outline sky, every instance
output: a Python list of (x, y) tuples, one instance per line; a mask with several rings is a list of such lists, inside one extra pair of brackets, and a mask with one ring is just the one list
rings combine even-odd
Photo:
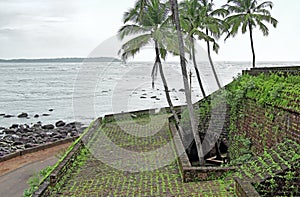
[[(103, 42), (115, 35), (122, 24), (122, 17), (124, 12), (134, 5), (135, 0), (0, 0), (0, 58), (4, 59), (19, 58), (43, 58), (66, 57), (86, 57), (90, 55), (93, 50)], [(273, 17), (279, 21), (278, 27), (275, 29), (269, 25), (270, 35), (265, 38), (260, 31), (254, 30), (254, 43), (258, 61), (300, 61), (299, 51), (300, 35), (300, 0), (273, 0), (274, 7), (271, 12)], [(225, 43), (222, 38), (219, 42), (221, 47), (218, 55), (214, 54), (213, 59), (219, 61), (251, 61), (251, 52), (249, 34), (243, 34), (239, 33), (235, 38), (229, 38)], [(225, 4), (227, 0), (214, 0), (215, 4), (218, 6)], [(205, 45), (200, 42), (199, 43), (205, 50)], [(138, 57), (142, 60), (146, 57)], [(149, 60), (153, 60), (152, 56)]]

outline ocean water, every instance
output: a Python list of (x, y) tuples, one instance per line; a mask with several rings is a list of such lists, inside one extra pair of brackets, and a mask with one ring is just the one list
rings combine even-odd
[[(11, 118), (4, 118), (0, 116), (0, 127), (7, 127), (14, 123), (22, 123), (33, 124), (40, 120), (43, 124), (54, 123), (59, 120), (63, 120), (68, 122), (77, 121), (87, 124), (92, 120), (105, 114), (118, 113), (124, 111), (128, 111), (163, 107), (167, 105), (164, 92), (158, 75), (155, 81), (155, 87), (152, 89), (151, 78), (152, 62), (118, 63), (105, 62), (91, 63), (65, 63), (0, 63), (0, 114), (8, 114), (16, 116)], [(163, 63), (165, 75), (166, 75), (172, 98), (175, 105), (185, 104), (185, 98), (184, 93), (179, 90), (183, 88), (181, 69), (179, 63)], [(248, 69), (252, 66), (250, 62), (216, 62), (215, 64), (219, 78), (223, 86), (231, 82), (242, 70)], [(217, 90), (217, 86), (212, 73), (211, 68), (208, 63), (198, 63), (206, 91), (210, 93)], [(194, 102), (202, 98), (196, 78), (190, 63), (188, 70), (192, 72), (191, 79)], [(300, 62), (259, 62), (256, 67), (281, 66), (299, 66)], [(29, 113), (29, 119), (22, 119), (15, 117), (22, 112)], [(34, 118), (34, 114), (39, 114), (40, 118)], [(42, 116), (42, 114), (49, 114), (50, 116)], [(55, 110), (50, 113), (49, 109)]]

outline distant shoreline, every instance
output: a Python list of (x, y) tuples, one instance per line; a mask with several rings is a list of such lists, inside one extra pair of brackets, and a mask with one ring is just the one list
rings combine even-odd
[(0, 59), (0, 63), (48, 63), (65, 62), (70, 63), (75, 62), (73, 63), (84, 62), (122, 62), (121, 60), (116, 58), (110, 57), (94, 57), (92, 58), (50, 58), (32, 59)]

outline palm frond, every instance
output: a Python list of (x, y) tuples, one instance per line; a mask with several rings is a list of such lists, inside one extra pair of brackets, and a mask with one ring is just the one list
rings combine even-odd
[(269, 1), (266, 1), (257, 6), (255, 10), (258, 10), (263, 9), (269, 7), (271, 10), (273, 7), (273, 2)]
[(259, 28), (262, 32), (264, 36), (268, 36), (269, 34), (269, 30), (260, 20), (256, 20), (257, 24)]
[(122, 54), (122, 58), (124, 61), (128, 59), (130, 57), (134, 57), (134, 55), (140, 51), (140, 49), (147, 45), (151, 42), (151, 34), (144, 34), (146, 35), (141, 35), (134, 38), (130, 40), (124, 44), (122, 46), (120, 51), (119, 49), (119, 54)]
[(118, 36), (120, 39), (124, 39), (125, 35), (126, 36), (138, 34), (140, 34), (144, 33), (149, 32), (149, 31), (151, 27), (150, 28), (148, 27), (144, 27), (137, 25), (124, 25), (118, 32)]

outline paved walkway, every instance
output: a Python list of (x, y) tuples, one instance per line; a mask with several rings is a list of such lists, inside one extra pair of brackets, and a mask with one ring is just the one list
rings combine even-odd
[(148, 118), (141, 118), (135, 121), (126, 121), (118, 123), (108, 123), (96, 133), (87, 145), (87, 148), (83, 149), (81, 153), (74, 163), (73, 167), (53, 191), (53, 196), (149, 196), (230, 196), (234, 196), (233, 190), (229, 191), (225, 189), (233, 182), (229, 181), (225, 182), (220, 180), (216, 181), (212, 181), (189, 183), (183, 183), (172, 143), (170, 143), (171, 137), (168, 127), (167, 115), (158, 115), (151, 120)]
[(65, 144), (34, 153), (29, 154), (19, 157), (0, 163), (0, 197), (18, 197), (22, 196), (24, 191), (28, 186), (27, 182), (30, 177), (41, 170), (47, 167), (55, 164), (58, 160), (58, 155), (60, 151), (68, 147), (71, 144)]

